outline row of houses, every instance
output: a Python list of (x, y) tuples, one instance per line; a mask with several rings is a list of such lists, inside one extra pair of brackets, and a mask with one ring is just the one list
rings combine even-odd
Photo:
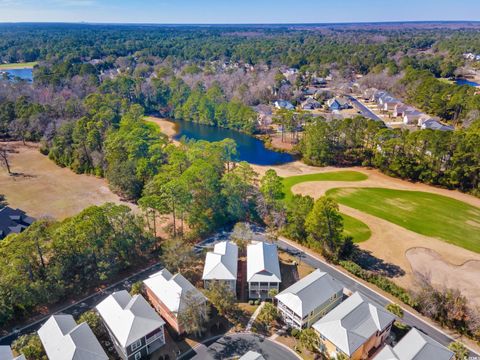
[(463, 56), (465, 59), (473, 61), (480, 61), (480, 54), (477, 54), (470, 52), (466, 53), (464, 53)]
[(326, 352), (331, 358), (345, 357), (350, 359), (401, 360), (428, 360), (432, 359), (441, 360), (453, 360), (453, 353), (437, 342), (413, 328), (396, 346), (384, 345), (390, 334), (395, 318), (391, 313), (370, 303), (364, 296), (357, 292), (344, 300), (344, 287), (340, 282), (324, 272), (318, 269), (276, 295), (277, 307), (285, 323), (292, 327), (300, 329), (313, 328), (320, 339), (320, 350)]
[[(260, 241), (247, 245), (247, 259), (246, 280), (248, 284), (248, 295), (249, 299), (264, 299), (271, 298), (272, 291), (278, 292), (281, 281), (281, 276), (278, 256), (277, 245)], [(213, 251), (207, 253), (202, 278), (206, 289), (220, 282), (227, 284), (231, 291), (236, 293), (237, 287), (237, 280), (242, 275), (238, 273), (238, 246), (234, 243), (230, 241), (225, 241), (215, 244)]]
[(364, 99), (367, 101), (375, 102), (381, 111), (391, 113), (394, 117), (402, 118), (404, 125), (415, 125), (422, 129), (428, 129), (444, 131), (452, 131), (455, 129), (451, 126), (445, 125), (438, 120), (433, 118), (426, 114), (421, 112), (414, 108), (405, 104), (391, 95), (386, 91), (374, 89), (367, 89), (364, 93)]

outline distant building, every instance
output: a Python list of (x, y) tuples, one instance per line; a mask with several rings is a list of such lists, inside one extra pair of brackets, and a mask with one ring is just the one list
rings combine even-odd
[(147, 298), (161, 316), (174, 328), (176, 332), (180, 334), (184, 332), (178, 317), (187, 306), (189, 306), (189, 301), (194, 302), (206, 315), (206, 297), (197, 289), (184, 277), (180, 274), (172, 275), (166, 268), (152, 275), (144, 281)]
[(265, 360), (265, 359), (260, 353), (253, 351), (249, 351), (241, 357), (240, 356), (239, 360)]
[(422, 333), (413, 327), (394, 347), (387, 345), (374, 357), (374, 360), (450, 360), (454, 358), (454, 353), (428, 336)]
[(350, 359), (363, 359), (370, 358), (384, 343), (389, 334), (395, 318), (393, 315), (382, 308), (378, 308), (367, 301), (363, 296), (356, 292), (313, 325), (314, 329), (320, 338), (322, 348), (330, 357), (345, 356)]
[(25, 356), (23, 355), (17, 356), (19, 357), (14, 357), (13, 353), (10, 347), (11, 346), (4, 346), (0, 346), (0, 359), (3, 360), (26, 360)]
[(276, 245), (261, 241), (255, 244), (251, 244), (247, 246), (247, 279), (249, 291), (249, 298), (254, 299), (265, 299), (271, 297), (269, 293), (272, 289), (278, 292), (281, 281), (281, 276), (277, 249)]
[(351, 107), (348, 101), (344, 99), (340, 98), (335, 98), (328, 100), (327, 103), (328, 106), (331, 111), (338, 111), (346, 109), (348, 109)]
[(424, 130), (428, 129), (432, 130), (445, 131), (454, 131), (454, 127), (453, 126), (445, 125), (434, 119), (431, 119), (424, 121), (421, 126), (421, 129)]
[(404, 124), (407, 125), (417, 124), (419, 119), (424, 115), (424, 114), (416, 110), (409, 110), (404, 113), (403, 120)]
[(393, 116), (396, 117), (403, 117), (406, 111), (409, 111), (413, 109), (402, 103), (397, 103), (394, 108), (393, 111)]
[(321, 107), (321, 104), (317, 101), (312, 98), (307, 98), (301, 105), (302, 110), (313, 110), (317, 109)]
[(27, 216), (25, 212), (19, 209), (14, 209), (7, 206), (0, 209), (0, 240), (4, 238), (10, 234), (17, 234), (22, 232), (36, 220), (31, 217)]
[(109, 359), (99, 342), (86, 322), (77, 325), (72, 315), (53, 315), (46, 321), (38, 331), (38, 334), (49, 360), (82, 360), (86, 359), (97, 360), (107, 360)]
[(278, 100), (274, 102), (274, 104), (275, 108), (280, 109), (290, 110), (294, 110), (295, 108), (295, 107), (291, 102), (284, 100)]
[(238, 265), (238, 249), (237, 245), (229, 241), (225, 241), (215, 244), (213, 251), (206, 254), (206, 258), (204, 268), (202, 279), (204, 282), (205, 289), (209, 288), (210, 284), (214, 283), (218, 281), (226, 283), (233, 292), (236, 292), (236, 285)]
[(320, 318), (341, 303), (343, 295), (343, 285), (328, 274), (318, 269), (281, 292), (275, 297), (277, 301), (277, 307), (285, 323), (290, 326), (300, 329), (310, 327)]
[(136, 295), (132, 297), (127, 291), (123, 290), (118, 292), (113, 293), (95, 307), (101, 317), (108, 331), (118, 353), (123, 360), (132, 360), (147, 359), (153, 353), (165, 344), (164, 328), (165, 322), (155, 311), (141, 295)]

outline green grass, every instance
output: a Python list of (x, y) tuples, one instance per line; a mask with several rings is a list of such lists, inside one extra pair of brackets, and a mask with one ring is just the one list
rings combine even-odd
[[(338, 171), (334, 172), (319, 173), (295, 176), (284, 178), (283, 183), (285, 195), (285, 201), (288, 203), (292, 199), (294, 195), (291, 189), (294, 185), (305, 182), (318, 181), (360, 181), (365, 180), (369, 177), (362, 173), (354, 171)], [(344, 214), (342, 214), (344, 221), (344, 231), (345, 235), (351, 236), (356, 244), (367, 240), (371, 237), (371, 230), (366, 224), (354, 218)]]
[(338, 188), (329, 190), (327, 194), (333, 197), (340, 203), (388, 221), (420, 234), (436, 238), (475, 252), (480, 253), (480, 209), (460, 201), (444, 196), (423, 192), (396, 190), (380, 188)]
[(33, 68), (36, 64), (37, 66), (38, 62), (27, 62), (23, 63), (14, 63), (4, 64), (0, 64), (0, 70), (7, 70), (20, 69), (24, 69)]

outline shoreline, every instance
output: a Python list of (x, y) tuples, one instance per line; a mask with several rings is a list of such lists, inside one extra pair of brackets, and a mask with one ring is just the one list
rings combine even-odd
[(38, 62), (31, 62), (29, 63), (22, 63), (14, 64), (16, 63), (8, 64), (0, 64), (0, 71), (17, 70), (26, 70), (33, 69), (37, 64), (38, 66)]

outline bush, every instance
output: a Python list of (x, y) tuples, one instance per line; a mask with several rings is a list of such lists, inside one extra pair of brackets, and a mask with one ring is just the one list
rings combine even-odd
[(260, 300), (255, 300), (254, 304), (257, 305), (261, 304), (260, 303)]
[(254, 301), (252, 300), (250, 300), (248, 301), (249, 305), (254, 305)]
[(296, 328), (292, 328), (290, 332), (290, 335), (295, 338), (299, 338), (298, 337), (300, 333), (300, 330)]
[(391, 312), (393, 314), (399, 318), (403, 318), (404, 314), (403, 310), (399, 305), (394, 303), (390, 303), (385, 307), (387, 311)]

